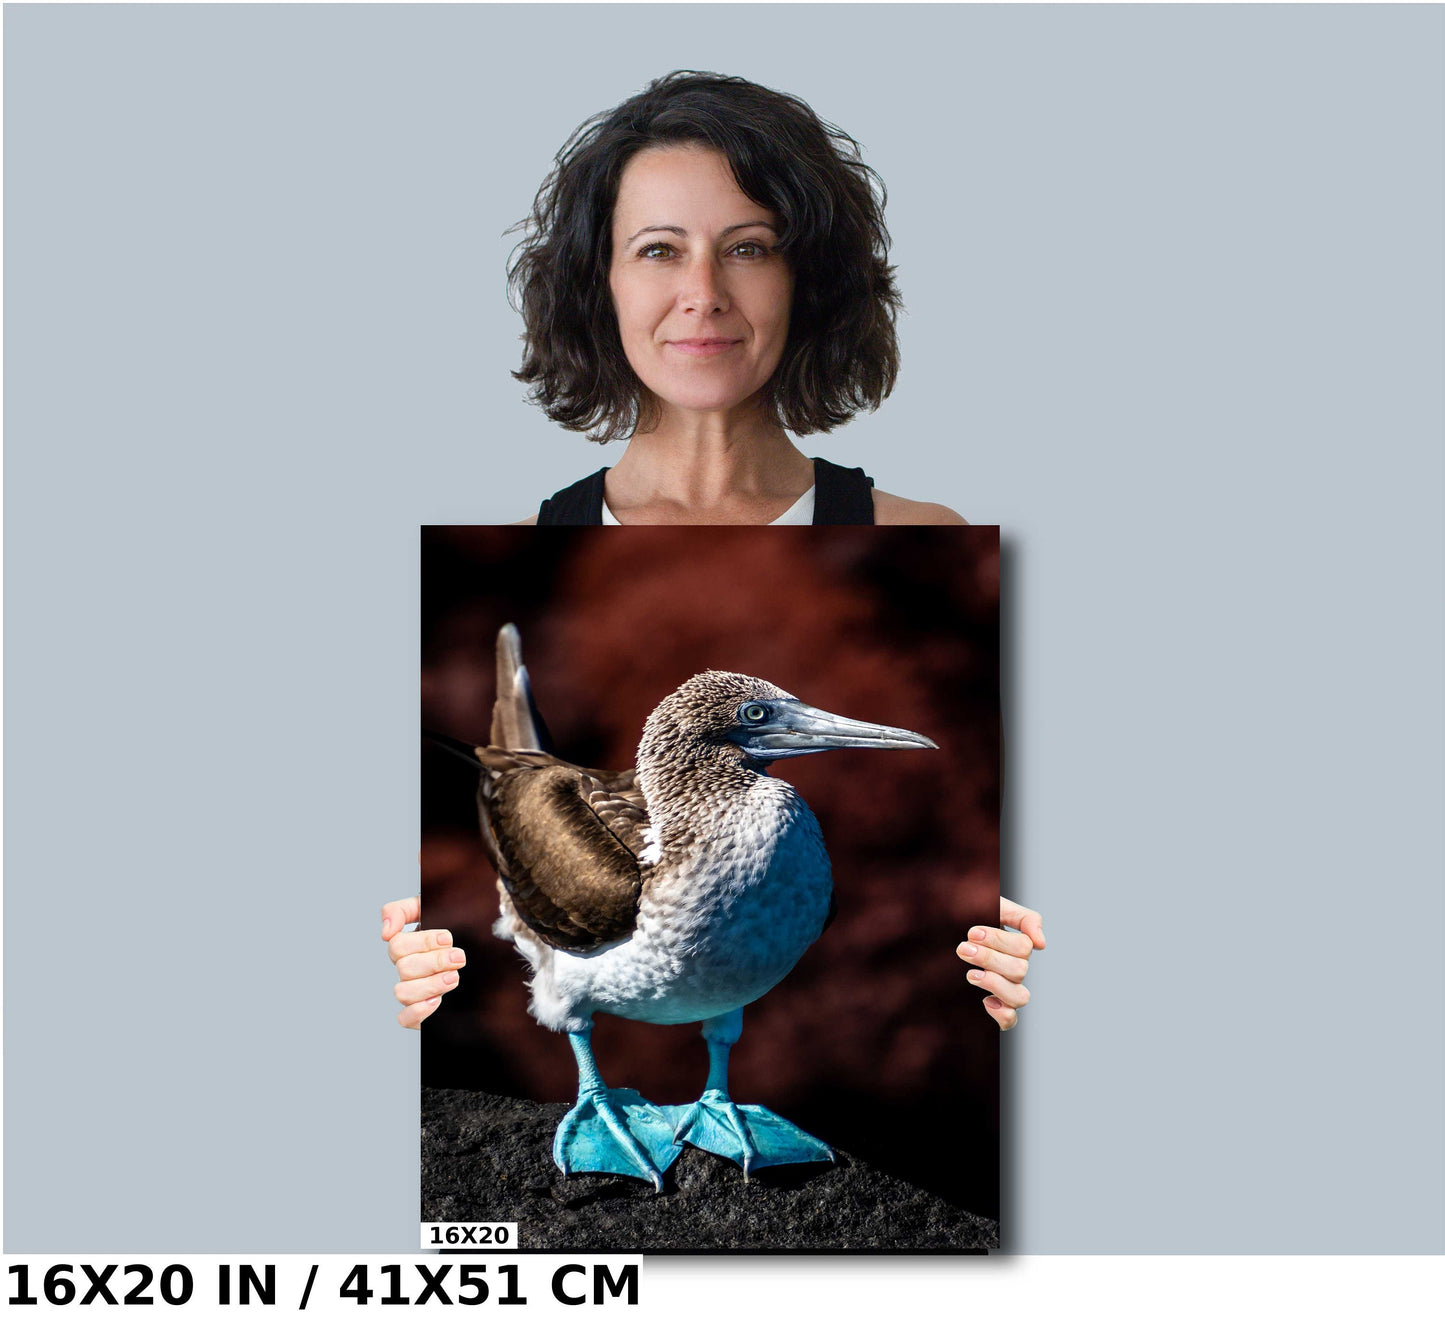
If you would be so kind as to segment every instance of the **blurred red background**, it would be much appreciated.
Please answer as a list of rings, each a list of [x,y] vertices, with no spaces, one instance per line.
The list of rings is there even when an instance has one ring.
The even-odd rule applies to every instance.
[[[982,1215],[998,1216],[998,1033],[953,951],[972,923],[997,924],[1000,761],[998,670],[999,541],[997,528],[621,528],[428,527],[422,530],[422,724],[470,741],[487,741],[493,696],[495,636],[503,622],[518,624],[536,699],[561,755],[586,766],[631,767],[644,721],[659,699],[708,667],[755,674],[832,713],[912,729],[937,741],[940,752],[840,750],[778,763],[772,772],[794,783],[819,819],[832,859],[838,918],[789,976],[744,1013],[744,1033],[732,1056],[731,1089],[738,1102],[766,1104],[825,1140]],[[524,962],[489,930],[497,914],[495,876],[481,849],[476,822],[476,774],[429,744],[422,756],[422,925],[449,928],[469,956],[460,983],[423,1027],[422,1083],[558,1101],[575,1097],[576,1071],[567,1042],[528,1017]],[[593,1042],[604,1079],[661,1103],[685,1102],[700,1093],[708,1061],[696,1027],[657,1027],[598,1015]]]

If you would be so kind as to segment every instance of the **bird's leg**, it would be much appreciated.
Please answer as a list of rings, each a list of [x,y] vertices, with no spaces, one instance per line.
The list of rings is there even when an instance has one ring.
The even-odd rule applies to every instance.
[[[827,1145],[760,1105],[735,1105],[728,1092],[728,1065],[730,1050],[740,1036],[742,1013],[739,1008],[703,1023],[702,1032],[708,1048],[710,1065],[705,1088],[697,1103],[663,1107],[663,1112],[672,1124],[674,1138],[741,1164],[745,1180],[753,1169],[776,1165],[834,1160],[833,1152]]]
[[[662,1174],[682,1150],[672,1139],[671,1126],[661,1111],[632,1089],[608,1089],[603,1082],[590,1046],[591,1024],[583,1030],[567,1034],[578,1065],[579,1085],[577,1102],[559,1124],[554,1140],[553,1158],[563,1173],[588,1172],[616,1173],[650,1181],[658,1192],[662,1190]]]

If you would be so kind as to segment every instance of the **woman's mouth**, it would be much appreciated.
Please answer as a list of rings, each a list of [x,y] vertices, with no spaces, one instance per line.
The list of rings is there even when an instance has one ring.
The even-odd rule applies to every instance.
[[[700,357],[708,357],[715,356],[741,344],[742,339],[718,338],[705,338],[665,341],[667,345],[686,355]]]

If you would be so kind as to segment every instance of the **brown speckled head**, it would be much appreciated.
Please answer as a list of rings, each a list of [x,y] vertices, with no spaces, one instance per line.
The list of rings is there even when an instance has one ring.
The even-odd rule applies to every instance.
[[[732,672],[708,670],[691,678],[657,706],[647,720],[639,753],[639,761],[649,747],[659,751],[682,740],[736,748],[728,737],[747,728],[741,712],[752,703],[794,699],[790,693],[765,680]]]

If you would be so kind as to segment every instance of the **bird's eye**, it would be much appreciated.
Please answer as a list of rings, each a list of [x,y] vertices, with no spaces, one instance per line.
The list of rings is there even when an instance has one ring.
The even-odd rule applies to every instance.
[[[766,706],[756,703],[752,703],[743,707],[739,713],[744,722],[755,724],[760,723],[768,717],[769,712]]]

